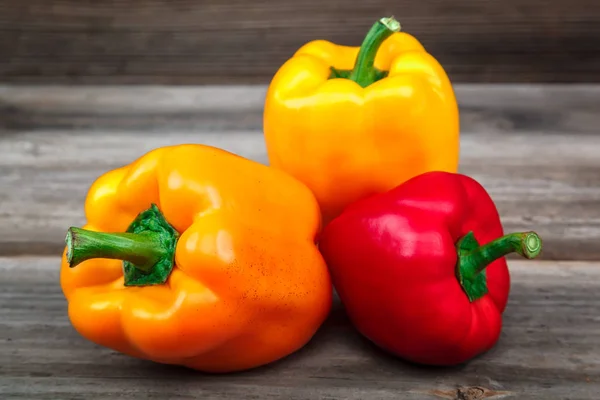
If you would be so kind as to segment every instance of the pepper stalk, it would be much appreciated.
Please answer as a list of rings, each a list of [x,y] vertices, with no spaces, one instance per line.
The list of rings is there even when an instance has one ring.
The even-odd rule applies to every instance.
[[[463,289],[471,302],[480,298],[488,292],[485,272],[485,268],[498,259],[512,253],[517,253],[528,259],[536,258],[540,254],[542,247],[542,241],[538,234],[534,232],[523,232],[507,234],[484,245],[479,245],[472,231],[470,232],[457,242],[458,263],[457,264],[457,277]]]
[[[354,66],[352,70],[338,70],[331,67],[332,72],[330,78],[344,78],[352,80],[364,88],[381,79],[387,76],[388,71],[382,71],[374,67],[374,62],[379,49],[383,42],[394,33],[401,31],[401,24],[393,17],[385,17],[377,21],[371,28],[365,37],[359,50]]]
[[[97,232],[75,227],[69,229],[66,236],[67,258],[70,268],[74,268],[84,261],[95,258],[116,259],[123,260],[124,286],[141,286],[162,284],[166,282],[174,266],[175,250],[179,234],[166,220],[156,205],[152,204],[150,208],[140,213],[124,233],[115,233]]]

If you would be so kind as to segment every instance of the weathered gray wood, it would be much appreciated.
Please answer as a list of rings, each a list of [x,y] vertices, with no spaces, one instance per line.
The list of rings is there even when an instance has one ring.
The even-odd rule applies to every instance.
[[[94,345],[81,338],[69,324],[58,278],[59,258],[66,227],[82,223],[83,197],[92,180],[103,172],[128,162],[154,147],[185,142],[200,142],[222,147],[262,163],[267,161],[260,131],[264,87],[138,87],[134,88],[104,87],[0,87],[0,256],[0,310],[0,400],[46,399],[248,399],[470,399],[487,398],[596,400],[600,391],[600,321],[598,317],[600,274],[599,262],[510,261],[513,285],[501,340],[492,351],[459,368],[444,369],[416,367],[384,354],[359,336],[350,325],[338,300],[327,323],[304,349],[282,361],[257,370],[226,376],[212,376],[136,360]],[[600,86],[503,86],[457,85],[463,133],[461,170],[482,182],[496,200],[507,230],[535,229],[545,238],[544,258],[600,260],[600,127]],[[17,254],[53,254],[49,257],[5,257]]]
[[[70,326],[58,279],[59,258],[55,257],[0,258],[0,399],[145,399],[150,397],[176,399],[318,399],[478,399],[483,397],[457,396],[457,387],[464,393],[485,390],[494,399],[597,399],[600,392],[600,327],[597,310],[600,306],[600,263],[510,261],[513,284],[501,339],[493,350],[460,367],[452,368],[428,368],[411,365],[383,353],[358,335],[350,324],[337,299],[330,318],[305,348],[283,360],[263,368],[233,375],[213,376],[137,360],[94,345],[81,338]]]
[[[58,86],[12,86],[0,85],[0,128],[11,130],[38,129],[85,129],[122,130],[126,129],[155,130],[262,130],[262,111],[266,89],[265,85],[229,86],[86,86],[80,87]],[[600,133],[600,85],[530,85],[456,84],[455,90],[461,111],[461,127],[463,132],[487,132],[526,131],[530,133]]]
[[[255,132],[230,133],[152,132],[64,132],[40,131],[7,136],[0,140],[0,180],[2,209],[11,211],[0,214],[0,251],[6,254],[57,253],[61,251],[65,231],[69,226],[83,224],[83,202],[86,192],[93,180],[105,171],[129,162],[153,148],[169,144],[195,142],[218,146],[263,163],[267,162],[262,136]],[[530,135],[526,133],[482,134],[464,133],[462,140],[462,158],[461,171],[474,177],[486,187],[498,206],[507,231],[535,229],[544,237],[545,245],[544,257],[556,259],[600,259],[600,248],[596,245],[600,239],[600,164],[600,135]]]
[[[260,129],[264,86],[252,87],[141,88],[115,87],[105,88],[0,87],[0,121],[4,120],[6,129],[0,137],[0,254],[56,254],[61,251],[65,231],[69,226],[83,224],[83,198],[92,181],[105,171],[130,162],[152,148],[171,144],[195,142],[218,146],[263,163],[268,162]],[[600,86],[527,86],[457,85],[456,89],[461,107],[461,171],[479,180],[489,191],[496,202],[507,231],[535,229],[543,236],[546,245],[543,257],[553,259],[600,259],[600,144]]]
[[[455,81],[570,82],[598,81],[600,65],[600,10],[595,0],[517,0],[489,1],[473,0],[410,2],[387,0],[331,0],[326,3],[318,0],[253,0],[206,1],[176,0],[122,0],[106,2],[67,0],[2,0],[0,4],[0,80],[18,82],[207,83],[268,81],[283,62],[302,44],[312,39],[327,39],[341,44],[358,45],[373,22],[378,18],[392,14],[399,18],[405,30],[419,38],[433,55],[439,58]]]

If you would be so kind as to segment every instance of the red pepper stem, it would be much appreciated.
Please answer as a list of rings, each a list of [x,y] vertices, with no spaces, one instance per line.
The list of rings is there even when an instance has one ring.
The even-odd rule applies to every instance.
[[[67,258],[70,267],[73,268],[84,261],[95,258],[117,259],[131,262],[137,268],[145,272],[151,271],[158,261],[165,257],[168,250],[161,245],[160,234],[152,232],[136,233],[110,233],[98,232],[72,227],[68,231],[66,238]]]
[[[374,67],[374,62],[380,46],[386,39],[394,33],[400,31],[401,27],[399,22],[393,17],[382,18],[373,25],[367,34],[361,46],[353,69],[350,74],[349,78],[357,83],[362,87],[366,87],[373,83],[377,80],[377,72]]]
[[[494,261],[511,253],[517,253],[528,259],[533,259],[540,253],[542,246],[542,239],[534,232],[522,232],[516,233],[508,234],[475,249],[466,254],[462,255],[460,261],[463,278],[472,279]]]
[[[509,234],[492,241],[484,245],[479,245],[472,232],[470,232],[458,241],[457,246],[458,260],[457,271],[457,277],[462,287],[471,302],[480,298],[487,293],[487,279],[484,271],[486,267],[496,260],[511,253],[515,252],[529,259],[537,257],[541,251],[542,247],[542,239],[534,232],[522,232]]]

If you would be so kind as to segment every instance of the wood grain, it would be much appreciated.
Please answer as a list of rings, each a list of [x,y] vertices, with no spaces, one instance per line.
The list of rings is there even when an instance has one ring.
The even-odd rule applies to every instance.
[[[0,128],[11,131],[46,129],[135,130],[153,130],[234,131],[251,130],[260,131],[262,127],[262,110],[266,89],[266,85],[221,86],[217,85],[201,86],[57,86],[0,85]],[[484,132],[501,134],[505,132],[552,133],[600,133],[600,85],[580,84],[563,85],[479,84],[458,84],[454,87],[460,107],[461,131],[466,132]]]
[[[202,143],[217,146],[257,161],[268,163],[261,131],[261,106],[264,86],[252,87],[122,88],[62,88],[0,87],[1,114],[6,125],[0,143],[0,254],[60,254],[65,232],[69,226],[83,224],[83,200],[92,181],[105,171],[128,163],[153,148],[180,143]],[[457,91],[461,107],[462,138],[460,171],[472,176],[483,184],[495,200],[507,231],[537,230],[544,239],[545,247],[542,257],[548,259],[600,260],[600,156],[600,86],[575,87],[458,85]]]
[[[370,1],[266,0],[228,0],[225,4],[220,0],[119,0],[108,2],[68,0],[1,0],[0,5],[0,80],[8,82],[117,83],[228,83],[267,82],[278,68],[299,46],[313,39],[327,39],[341,44],[359,45],[371,24],[380,17],[392,14],[399,18],[405,30],[419,38],[430,52],[439,59],[455,82],[600,82],[600,23],[600,8],[594,0],[549,1],[541,0],[507,0],[409,1],[375,0]]]
[[[263,163],[267,161],[261,134],[256,132],[207,133],[122,131],[86,132],[40,131],[9,136],[0,140],[0,187],[5,188],[0,194],[3,211],[0,215],[0,252],[4,254],[58,254],[62,248],[65,231],[69,226],[83,224],[83,203],[87,189],[100,174],[129,162],[155,147],[180,143],[196,142],[217,146]],[[552,259],[600,259],[600,248],[596,245],[600,239],[600,167],[600,135],[535,135],[508,133],[498,135],[479,133],[464,133],[462,141],[462,162],[460,170],[481,182],[495,200],[507,231],[535,230],[544,238],[545,248],[542,257]]]
[[[67,305],[59,287],[59,259],[66,227],[83,223],[83,200],[90,183],[101,173],[129,162],[152,148],[172,144],[194,142],[218,146],[266,164],[267,159],[260,127],[265,86],[153,87],[62,87],[0,86],[0,361],[0,400],[46,399],[234,399],[453,399],[561,399],[596,400],[600,391],[600,327],[598,319],[600,279],[600,137],[600,86],[456,85],[461,111],[461,171],[475,177],[487,188],[498,205],[506,230],[536,229],[545,240],[544,258],[570,261],[509,261],[513,284],[501,339],[493,350],[457,368],[426,368],[409,364],[383,353],[355,332],[336,297],[332,313],[320,331],[305,348],[279,362],[244,373],[214,376],[133,359],[89,343],[76,333],[67,319]],[[101,16],[103,6],[84,2],[81,7],[96,7]]]
[[[498,395],[487,398],[538,399],[596,399],[600,388],[600,334],[597,311],[600,306],[600,264],[594,263],[517,261],[509,263],[513,279],[511,297],[505,315],[503,332],[496,348],[465,365],[454,368],[425,368],[411,365],[383,353],[358,335],[349,322],[339,301],[335,300],[332,313],[322,328],[306,347],[281,361],[259,369],[231,375],[211,376],[180,368],[164,366],[130,358],[87,342],[74,331],[67,318],[67,306],[60,290],[58,275],[59,258],[55,257],[0,258],[0,360],[0,396],[3,400],[24,399],[135,399],[158,398],[181,399],[342,399],[477,399],[482,397],[458,397],[457,390],[477,392],[478,388]]]

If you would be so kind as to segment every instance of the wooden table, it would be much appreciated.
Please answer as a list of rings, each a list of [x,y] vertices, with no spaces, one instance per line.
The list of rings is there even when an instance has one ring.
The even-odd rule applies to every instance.
[[[501,338],[494,350],[458,368],[427,368],[414,366],[384,354],[355,333],[337,299],[331,316],[312,341],[299,352],[269,366],[233,375],[213,376],[132,359],[83,340],[69,324],[58,278],[59,260],[66,228],[83,223],[83,199],[92,180],[105,171],[129,162],[152,148],[189,141],[215,145],[259,161],[267,162],[261,134],[261,107],[265,89],[261,86],[199,87],[0,87],[0,361],[0,399],[274,399],[481,399],[485,398],[544,399],[600,399],[600,169],[600,86],[518,86],[456,85],[461,110],[462,151],[461,172],[472,175],[486,187],[498,205],[506,230],[535,229],[545,239],[545,249],[540,261],[509,260],[514,282]]]

